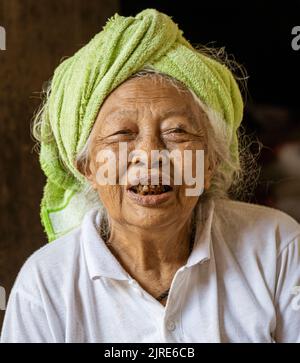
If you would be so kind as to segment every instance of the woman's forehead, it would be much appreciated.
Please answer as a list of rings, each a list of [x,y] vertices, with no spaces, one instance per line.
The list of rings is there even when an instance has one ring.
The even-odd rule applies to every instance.
[[[182,114],[193,113],[198,107],[189,91],[187,90],[180,89],[167,80],[162,82],[158,82],[149,77],[143,77],[141,78],[131,79],[125,82],[116,89],[107,97],[100,110],[100,114],[107,116],[108,114],[112,114],[120,116],[136,116],[139,110],[149,106],[155,111],[156,109],[164,113]]]
[[[162,121],[168,118],[177,117],[177,118],[181,117],[194,123],[195,121],[195,115],[190,108],[178,105],[174,108],[158,108],[155,113],[150,110],[145,110],[151,112],[153,117],[155,117],[158,121]],[[106,115],[103,119],[109,124],[114,121],[119,120],[137,121],[139,118],[144,116],[144,110],[139,110],[138,108],[132,109],[125,109],[121,107],[116,107],[115,109],[111,110],[111,112],[106,114]]]
[[[112,101],[118,98],[118,101],[122,101],[130,103],[135,101],[140,102],[155,101],[159,102],[163,100],[170,101],[178,101],[179,98],[183,100],[183,102],[190,100],[190,95],[187,89],[185,90],[181,87],[177,86],[168,80],[161,77],[156,79],[156,76],[145,76],[143,77],[130,79],[126,81],[114,90],[106,99]]]

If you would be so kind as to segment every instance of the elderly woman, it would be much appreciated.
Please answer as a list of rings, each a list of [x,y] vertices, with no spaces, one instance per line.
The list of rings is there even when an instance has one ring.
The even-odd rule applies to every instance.
[[[286,214],[270,208],[231,200],[228,195],[241,171],[237,134],[243,112],[243,103],[238,86],[229,68],[203,51],[196,50],[185,39],[175,23],[168,16],[148,8],[134,17],[114,16],[99,34],[73,56],[63,61],[56,70],[44,105],[37,117],[35,131],[40,131],[40,161],[47,178],[41,209],[41,217],[50,243],[36,252],[27,260],[18,276],[10,296],[2,333],[2,342],[300,342],[300,336],[300,233],[299,224]],[[176,158],[170,158],[169,184],[163,170],[167,158],[159,157],[154,165],[150,159],[154,150],[158,151],[177,152],[178,159],[187,160],[185,152],[191,151],[190,163],[176,164]],[[191,192],[191,179],[175,184],[175,172],[183,174],[184,169],[201,178],[200,193]],[[108,162],[125,159],[125,163],[116,165],[115,173],[103,168]],[[102,183],[104,179],[112,176],[116,183]],[[157,183],[152,182],[152,168],[158,179]]]

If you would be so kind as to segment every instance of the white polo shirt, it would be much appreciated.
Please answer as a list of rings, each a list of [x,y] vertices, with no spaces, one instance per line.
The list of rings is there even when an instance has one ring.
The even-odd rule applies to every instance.
[[[296,221],[284,213],[270,208],[241,202],[218,200],[202,206],[203,223],[197,229],[194,247],[186,265],[177,270],[172,282],[166,307],[161,304],[141,287],[123,268],[98,235],[96,227],[99,223],[100,213],[95,209],[86,214],[81,228],[45,246],[33,254],[26,262],[20,272],[10,295],[1,337],[1,342],[169,342],[300,342],[300,226]]]

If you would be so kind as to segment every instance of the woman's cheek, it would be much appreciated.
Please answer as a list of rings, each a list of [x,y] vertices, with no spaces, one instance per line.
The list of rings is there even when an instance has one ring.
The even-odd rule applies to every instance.
[[[116,211],[118,211],[120,207],[120,203],[122,195],[122,193],[121,186],[105,185],[107,186],[99,186],[98,191],[99,197],[102,202],[107,210],[111,212]]]

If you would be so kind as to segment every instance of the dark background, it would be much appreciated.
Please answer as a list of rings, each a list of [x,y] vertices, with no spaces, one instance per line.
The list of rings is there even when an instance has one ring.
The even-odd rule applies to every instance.
[[[293,50],[291,46],[293,26],[300,25],[300,11],[292,0],[280,5],[250,2],[203,2],[179,1],[57,0],[0,0],[0,25],[6,28],[6,51],[0,51],[0,132],[1,136],[0,151],[1,198],[0,241],[0,286],[5,287],[8,295],[19,269],[27,257],[35,250],[47,242],[40,223],[39,207],[44,179],[38,164],[38,157],[32,150],[34,143],[30,136],[30,124],[33,114],[40,102],[40,92],[44,81],[48,80],[63,56],[70,56],[102,28],[106,19],[116,12],[124,16],[134,15],[141,10],[151,6],[172,16],[190,42],[222,47],[246,68],[249,76],[247,101],[244,120],[246,131],[264,143],[258,162],[262,169],[254,194],[249,201],[281,209],[300,221],[300,106],[299,102],[300,68],[300,51]],[[2,323],[4,311],[0,311],[0,328]]]

